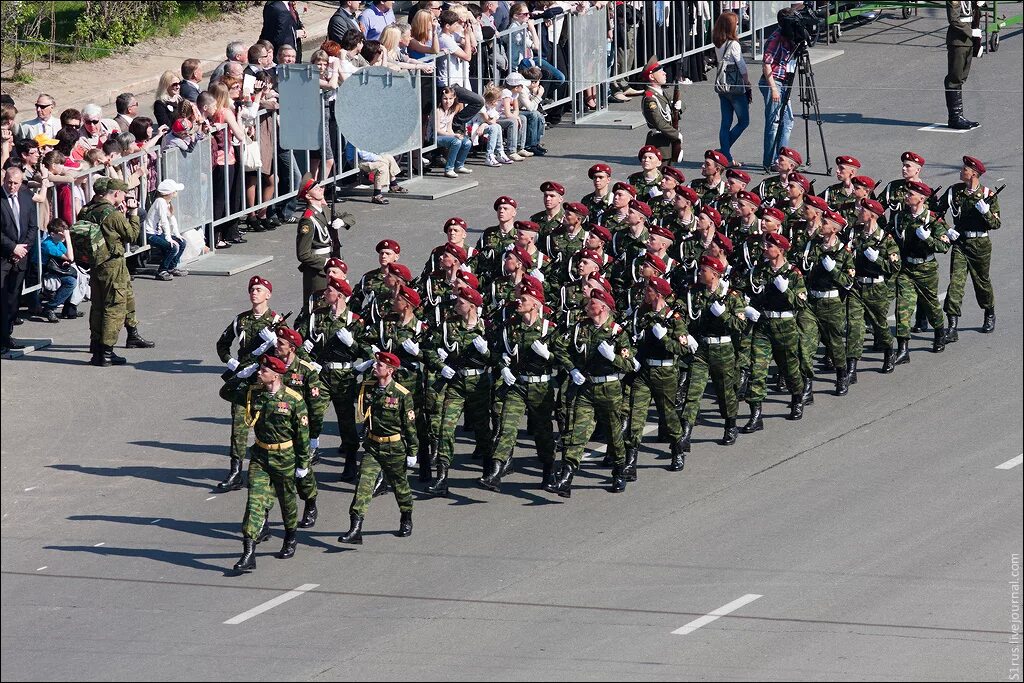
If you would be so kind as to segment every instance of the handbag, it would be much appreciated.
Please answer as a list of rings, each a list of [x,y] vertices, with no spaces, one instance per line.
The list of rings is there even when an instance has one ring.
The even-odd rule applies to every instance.
[[[77,272],[72,264],[56,258],[50,257],[47,262],[44,269],[44,275],[58,277],[76,276]]]
[[[734,64],[726,64],[724,58],[719,64],[715,79],[714,89],[717,94],[727,96],[738,96],[746,94],[747,90],[747,85],[741,80],[741,76],[737,66]]]
[[[245,171],[250,172],[260,171],[262,168],[262,161],[259,141],[253,140],[245,143],[243,154],[243,162]]]

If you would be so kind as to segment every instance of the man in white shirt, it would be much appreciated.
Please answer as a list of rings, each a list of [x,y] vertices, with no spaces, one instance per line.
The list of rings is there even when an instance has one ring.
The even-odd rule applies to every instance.
[[[30,120],[21,123],[18,127],[15,135],[16,139],[33,139],[42,132],[46,134],[53,139],[61,128],[60,119],[53,115],[55,108],[55,100],[51,95],[43,93],[38,96],[35,105],[36,117]]]

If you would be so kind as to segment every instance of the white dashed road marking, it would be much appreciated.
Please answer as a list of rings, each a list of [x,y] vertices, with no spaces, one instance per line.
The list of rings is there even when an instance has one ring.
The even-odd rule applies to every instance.
[[[1008,470],[1012,469],[1024,462],[1024,454],[1021,454],[995,467],[995,469]]]
[[[295,589],[259,605],[224,622],[224,624],[235,625],[242,623],[277,606],[282,604],[318,587],[320,584],[303,584]]]
[[[679,635],[687,635],[723,616],[727,615],[748,604],[764,596],[755,594],[747,594],[679,628],[672,632],[672,634]]]

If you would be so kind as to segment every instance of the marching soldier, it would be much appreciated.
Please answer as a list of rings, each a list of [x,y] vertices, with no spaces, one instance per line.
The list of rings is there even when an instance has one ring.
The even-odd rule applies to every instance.
[[[576,253],[583,248],[588,235],[585,224],[589,217],[590,212],[584,204],[577,202],[565,202],[564,207],[564,224],[545,239],[544,252],[550,260],[548,270],[549,280],[548,284],[550,289],[559,288],[568,276],[569,257]]]
[[[514,246],[504,254],[503,275],[491,283],[488,304],[488,317],[494,318],[509,304],[517,298],[515,291],[526,273],[533,268],[533,259],[525,249],[519,246]]]
[[[424,318],[430,321],[432,326],[438,326],[449,314],[454,300],[458,280],[457,276],[467,259],[467,253],[462,247],[452,243],[448,243],[442,247],[436,260],[437,268],[428,275],[425,275],[419,285],[423,307]]]
[[[790,260],[805,272],[810,270],[812,263],[810,251],[813,240],[819,235],[825,214],[830,208],[822,198],[814,195],[806,195],[804,206],[804,219],[799,232],[795,231],[789,254]],[[808,304],[797,309],[796,313],[797,325],[800,331],[800,359],[801,369],[804,379],[804,404],[809,407],[814,401],[813,389],[815,356],[820,342],[819,326],[812,309]],[[823,367],[827,371],[835,370],[831,355],[826,354]]]
[[[835,174],[838,182],[828,186],[820,195],[826,203],[841,215],[847,215],[851,206],[855,208],[859,198],[854,195],[854,186],[853,179],[859,171],[861,164],[856,158],[848,155],[842,155],[835,158],[836,165]]]
[[[805,232],[806,224],[805,198],[812,196],[810,181],[800,173],[791,173],[786,187],[787,197],[785,202],[775,205],[784,211],[785,219],[782,232],[791,243],[795,243],[799,236]]]
[[[726,192],[726,186],[722,175],[729,166],[729,162],[726,156],[719,150],[707,150],[704,155],[704,160],[701,167],[702,178],[691,181],[690,187],[697,191],[703,205],[716,205],[719,200]]]
[[[621,181],[614,184],[612,204],[609,210],[604,213],[603,224],[613,235],[627,228],[629,205],[637,196],[636,188],[628,183]]]
[[[365,318],[377,317],[382,312],[386,313],[388,309],[381,307],[377,302],[378,296],[385,298],[390,290],[385,283],[389,264],[399,261],[401,248],[397,240],[385,239],[378,242],[375,249],[378,255],[378,268],[365,273],[353,288],[353,295],[350,301],[350,306]],[[370,310],[375,306],[378,308],[376,314]]]
[[[848,241],[852,239],[857,224],[860,218],[860,212],[863,200],[872,198],[874,189],[877,184],[875,180],[868,176],[862,175],[857,175],[851,181],[853,188],[853,196],[855,201],[848,203],[841,209],[837,208],[837,210],[847,222],[848,228],[847,234],[842,236]]]
[[[425,278],[439,269],[439,260],[447,245],[455,245],[465,251],[466,256],[459,265],[463,269],[472,271],[477,268],[476,262],[479,255],[478,250],[466,243],[468,226],[465,220],[459,217],[452,217],[446,221],[443,230],[447,238],[446,243],[433,249],[422,271],[421,278]]]
[[[682,163],[684,153],[681,133],[672,123],[672,107],[682,110],[682,102],[671,103],[663,90],[667,77],[663,68],[653,56],[641,72],[641,79],[648,83],[642,99],[642,111],[649,130],[647,134],[645,145],[656,147],[661,153],[662,157],[676,163]],[[679,150],[673,153],[673,147]]]
[[[950,278],[944,308],[949,320],[946,342],[950,343],[958,341],[958,326],[967,276],[970,275],[978,304],[984,311],[983,333],[992,333],[995,327],[994,293],[990,276],[991,242],[987,232],[1000,228],[1001,222],[997,193],[981,184],[980,178],[987,168],[980,160],[969,156],[964,156],[960,176],[961,182],[950,187],[939,201],[939,215],[945,216],[947,211],[952,214],[954,228],[951,232],[952,250],[950,265]]]
[[[538,226],[540,237],[545,238],[556,230],[562,225],[564,218],[564,211],[562,207],[566,190],[561,184],[553,181],[545,181],[540,188],[544,210],[533,214],[529,220]]]
[[[611,255],[626,268],[644,249],[649,239],[649,231],[646,224],[652,214],[649,205],[637,199],[629,201],[626,229],[613,233],[611,245]]]
[[[406,464],[419,450],[416,422],[416,406],[411,391],[394,379],[395,372],[402,367],[398,355],[384,351],[376,353],[373,368],[373,378],[363,382],[357,400],[356,417],[365,435],[365,454],[359,474],[359,480],[350,510],[350,530],[337,538],[340,543],[362,544],[362,526],[366,512],[377,489],[377,483],[381,475],[393,490],[400,512],[399,537],[410,537],[413,529],[412,517],[413,499],[406,473]]]
[[[334,219],[333,223],[329,223],[325,211],[327,205],[324,187],[319,185],[311,178],[306,177],[300,187],[298,198],[306,201],[307,208],[297,224],[296,251],[300,271],[303,275],[303,300],[307,300],[314,291],[323,289],[327,286],[323,268],[331,256],[338,255],[340,247],[332,238],[331,229],[336,232],[346,226],[346,221],[340,217]]]
[[[796,149],[781,146],[776,163],[778,170],[778,175],[768,177],[761,181],[755,191],[762,199],[764,205],[769,206],[782,207],[789,199],[788,187],[791,175],[797,172],[802,165],[802,157]],[[810,192],[809,184],[806,192]]]
[[[629,175],[627,181],[636,188],[638,196],[648,201],[658,195],[658,189],[663,176],[660,168],[662,160],[662,154],[656,146],[646,145],[638,151],[637,157],[642,170]]]
[[[517,212],[517,202],[512,197],[502,195],[493,202],[493,208],[497,215],[498,224],[485,229],[478,241],[476,248],[479,254],[477,273],[481,280],[481,286],[486,289],[492,281],[501,276],[505,252],[513,246],[516,240],[517,232],[515,227]]]
[[[736,212],[729,221],[727,227],[727,234],[735,245],[744,242],[751,236],[759,235],[761,231],[757,214],[761,207],[761,198],[754,193],[742,189],[736,195],[737,205]]]
[[[331,257],[324,263],[323,272],[326,281],[329,281],[333,277],[348,281],[348,266],[342,259],[335,257]],[[299,319],[303,319],[307,317],[311,311],[321,304],[325,289],[320,289],[313,292],[309,297],[305,299],[303,307],[299,315]]]
[[[254,429],[256,437],[248,470],[249,490],[243,526],[243,554],[234,567],[235,571],[250,571],[256,568],[255,547],[258,542],[269,539],[267,516],[276,499],[281,507],[285,530],[284,542],[278,557],[284,560],[293,557],[296,549],[296,529],[298,522],[296,495],[296,480],[300,481],[310,474],[307,404],[302,396],[284,385],[281,379],[287,368],[283,360],[264,354],[258,360],[258,385],[244,381],[228,381],[220,391],[221,397],[241,407],[248,425]],[[257,363],[242,372],[256,373]]]
[[[610,185],[612,170],[608,164],[600,163],[593,165],[588,171],[588,176],[592,182],[594,190],[583,197],[581,203],[587,207],[590,213],[590,220],[594,223],[602,223],[604,214],[611,207],[613,197]]]
[[[858,363],[863,351],[866,322],[870,323],[876,345],[884,349],[882,373],[890,373],[894,371],[892,339],[887,317],[893,301],[892,282],[901,265],[899,248],[895,240],[879,224],[879,219],[884,213],[883,205],[875,199],[862,199],[860,211],[859,230],[855,232],[852,243],[855,260],[855,283],[847,299],[848,319],[850,324],[847,351],[847,368],[850,384],[855,383]]]
[[[653,221],[663,226],[667,220],[673,218],[676,212],[675,199],[679,190],[685,183],[685,176],[681,170],[675,167],[665,166],[662,170],[662,179],[652,199],[648,202],[651,207]]]
[[[751,179],[747,173],[739,169],[729,168],[725,173],[725,188],[726,192],[719,197],[715,205],[722,217],[724,223],[728,225],[737,214],[739,209],[739,196],[740,192],[746,191]]]

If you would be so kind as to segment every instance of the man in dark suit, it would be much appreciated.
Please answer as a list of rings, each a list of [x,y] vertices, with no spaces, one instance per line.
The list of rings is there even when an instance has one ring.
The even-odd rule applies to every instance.
[[[282,45],[288,45],[297,48],[297,39],[305,36],[305,32],[297,26],[296,15],[292,13],[289,3],[282,0],[273,0],[266,2],[263,12],[263,25],[260,40],[269,40],[273,45],[275,54]]]
[[[19,168],[11,167],[4,172],[2,198],[0,202],[0,227],[2,234],[0,241],[0,325],[0,346],[4,352],[25,347],[14,342],[11,336],[18,309],[18,304],[31,253],[38,236],[37,210],[30,191],[23,183],[23,173]]]
[[[346,32],[352,29],[360,30],[356,17],[360,3],[353,1],[342,1],[334,15],[330,18],[328,26],[328,39],[341,44],[342,38]]]

